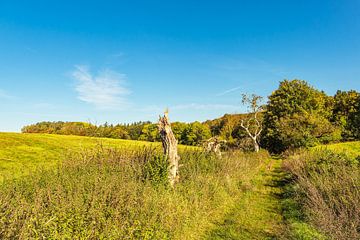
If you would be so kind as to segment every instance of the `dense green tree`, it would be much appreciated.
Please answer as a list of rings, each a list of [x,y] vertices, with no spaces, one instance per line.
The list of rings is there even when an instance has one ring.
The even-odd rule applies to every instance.
[[[147,122],[143,122],[139,121],[141,122],[137,122],[130,124],[127,125],[126,128],[130,137],[130,139],[134,140],[138,140],[142,132],[143,127],[147,124],[148,124],[152,123],[148,121]]]
[[[178,141],[179,144],[186,144],[186,139],[183,139],[184,134],[183,134],[186,129],[188,125],[187,123],[178,122],[174,122],[172,123],[171,124],[172,130],[175,137]]]
[[[199,122],[194,122],[190,124],[189,124],[183,133],[181,138],[184,144],[189,145],[194,145],[192,146],[199,145],[204,141],[210,138],[211,137],[211,133],[209,127]]]
[[[360,140],[360,97],[358,97],[358,98],[355,105],[354,111],[349,114],[349,117],[347,127],[351,133],[354,139],[359,140]]]
[[[141,132],[141,133],[138,139],[140,140],[147,141],[155,142],[156,141],[160,141],[160,137],[157,125],[155,124],[145,124],[142,129]]]
[[[227,144],[225,144],[229,147],[237,147],[239,139],[246,137],[246,133],[245,131],[240,125],[242,119],[246,118],[247,114],[226,114],[222,117],[217,119],[211,120],[206,121],[204,124],[208,126],[210,128],[212,136],[216,136],[220,138],[221,139],[226,140]]]
[[[335,124],[340,127],[342,132],[342,136],[344,140],[350,140],[355,137],[356,127],[354,129],[352,118],[356,115],[357,109],[357,104],[360,98],[360,94],[354,90],[346,91],[342,91],[338,90],[335,95],[333,99],[334,99],[333,113],[332,114],[331,121]],[[349,120],[350,117],[350,122]]]
[[[264,116],[264,126],[262,142],[266,148],[273,152],[280,152],[290,148],[312,146],[320,142],[325,142],[339,139],[339,132],[330,124],[329,120],[332,114],[332,98],[327,96],[324,92],[317,90],[305,81],[301,80],[283,80],[280,84],[278,89],[271,94]]]
[[[110,138],[121,139],[130,139],[129,133],[127,131],[124,125],[122,125],[118,124],[113,127],[111,132],[110,133],[108,137]]]

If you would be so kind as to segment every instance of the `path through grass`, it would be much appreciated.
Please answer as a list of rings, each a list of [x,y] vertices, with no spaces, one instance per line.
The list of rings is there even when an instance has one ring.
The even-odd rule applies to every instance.
[[[281,164],[281,160],[275,159],[268,159],[262,163],[254,174],[252,179],[243,195],[232,209],[226,214],[225,218],[215,224],[215,228],[208,233],[207,239],[245,239],[288,239],[286,236],[286,225],[281,213],[281,200],[279,197],[282,192],[282,188],[277,184],[283,180],[283,173],[280,169]]]

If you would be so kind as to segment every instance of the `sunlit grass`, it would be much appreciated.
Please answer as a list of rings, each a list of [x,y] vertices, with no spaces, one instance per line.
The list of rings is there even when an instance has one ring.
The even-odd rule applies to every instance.
[[[360,155],[360,141],[356,141],[352,142],[348,142],[340,143],[325,145],[318,146],[312,149],[319,150],[330,150],[339,153],[344,153],[349,156],[351,157],[355,157]]]
[[[161,172],[156,170],[157,166],[153,164],[158,155],[157,149],[149,147],[134,150],[127,148],[106,148],[102,146],[68,155],[67,159],[51,170],[35,171],[27,176],[5,181],[0,186],[0,238],[5,239],[62,239],[66,238],[95,239],[203,239],[207,232],[216,227],[216,220],[224,218],[226,214],[239,200],[247,190],[253,176],[257,171],[261,160],[268,157],[266,151],[260,154],[228,153],[221,158],[198,150],[180,150],[180,180],[175,189],[169,187]]]
[[[151,147],[161,149],[161,144],[141,141],[126,140],[102,138],[75,136],[70,136],[43,134],[30,134],[8,133],[0,133],[0,182],[4,180],[4,179],[13,178],[25,175],[37,168],[46,168],[55,166],[58,162],[63,160],[67,154],[93,148],[97,146],[102,146],[106,148],[120,148],[135,149],[145,147]],[[193,147],[179,146],[180,150],[188,148],[197,149]]]

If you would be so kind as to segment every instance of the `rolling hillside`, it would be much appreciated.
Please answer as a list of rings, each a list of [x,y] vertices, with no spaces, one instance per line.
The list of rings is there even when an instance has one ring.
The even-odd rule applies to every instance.
[[[123,140],[74,136],[53,135],[47,134],[30,134],[8,133],[0,133],[0,182],[5,178],[11,178],[23,175],[28,173],[36,167],[43,167],[54,166],[59,161],[63,159],[69,152],[80,151],[100,145],[107,147],[121,148],[126,146],[126,148],[148,146],[160,147],[159,143],[152,143],[139,141]]]

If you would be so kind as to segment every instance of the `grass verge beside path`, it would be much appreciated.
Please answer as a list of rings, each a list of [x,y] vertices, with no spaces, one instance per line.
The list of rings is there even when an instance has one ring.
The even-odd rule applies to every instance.
[[[224,219],[216,223],[216,227],[207,234],[206,239],[245,239],[288,239],[286,236],[287,232],[287,228],[282,216],[281,201],[280,197],[282,193],[282,188],[279,184],[283,178],[283,173],[281,170],[281,160],[277,159],[266,159],[253,174],[253,178],[248,185],[245,192],[236,204],[226,215]]]

